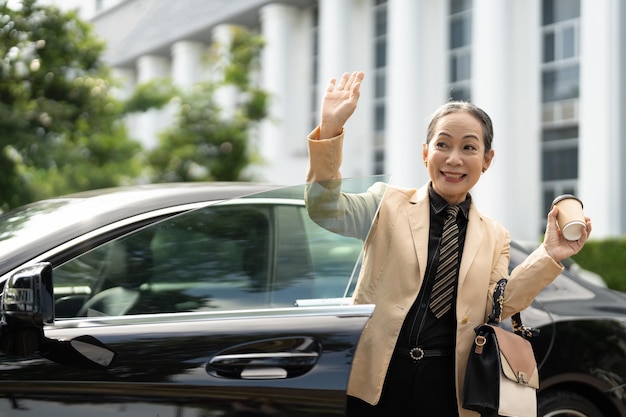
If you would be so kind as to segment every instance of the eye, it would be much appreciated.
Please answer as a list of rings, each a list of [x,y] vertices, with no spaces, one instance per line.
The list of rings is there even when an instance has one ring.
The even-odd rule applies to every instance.
[[[448,147],[447,143],[446,143],[442,141],[437,141],[435,144],[435,148],[444,149]]]

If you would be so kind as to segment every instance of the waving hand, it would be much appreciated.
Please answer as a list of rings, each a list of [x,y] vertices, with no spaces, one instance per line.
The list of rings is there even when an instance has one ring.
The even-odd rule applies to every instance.
[[[344,125],[356,108],[360,93],[360,86],[365,74],[361,71],[351,73],[344,73],[338,84],[336,79],[331,79],[323,98],[321,110],[320,139],[326,139],[336,136],[341,133]]]

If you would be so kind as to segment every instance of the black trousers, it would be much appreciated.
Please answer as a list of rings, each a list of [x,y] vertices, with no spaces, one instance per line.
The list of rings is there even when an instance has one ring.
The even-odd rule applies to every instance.
[[[413,361],[408,355],[402,355],[395,353],[390,363],[379,404],[373,406],[355,397],[347,396],[347,417],[458,417],[457,401],[455,383],[455,364],[454,355],[439,357],[425,358],[417,362]]]

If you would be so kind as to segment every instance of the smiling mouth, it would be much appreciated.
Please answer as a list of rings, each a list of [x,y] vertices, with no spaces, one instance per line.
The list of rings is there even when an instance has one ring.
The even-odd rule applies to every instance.
[[[458,173],[442,172],[442,175],[447,178],[454,179],[459,179],[461,178],[466,174]]]

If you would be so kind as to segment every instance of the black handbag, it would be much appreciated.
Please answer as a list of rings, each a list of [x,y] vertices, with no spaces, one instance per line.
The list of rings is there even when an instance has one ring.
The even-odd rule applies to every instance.
[[[520,312],[512,315],[513,333],[500,327],[501,317],[506,279],[501,279],[495,289],[492,313],[487,322],[474,328],[476,335],[468,359],[463,389],[462,404],[464,408],[479,412],[485,416],[537,417],[537,404],[536,391],[539,386],[539,376],[532,346],[527,339],[538,334],[538,330],[522,326]]]

